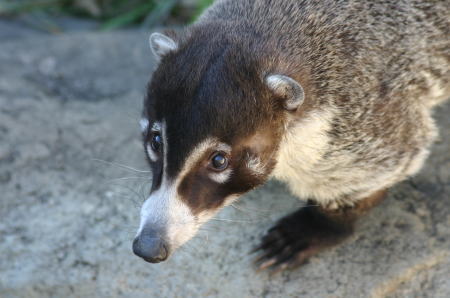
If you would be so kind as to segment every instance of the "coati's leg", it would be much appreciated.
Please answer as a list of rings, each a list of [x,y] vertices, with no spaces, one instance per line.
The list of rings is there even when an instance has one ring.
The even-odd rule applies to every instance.
[[[293,268],[302,264],[310,257],[327,248],[335,245],[341,242],[353,233],[355,221],[362,215],[380,202],[385,196],[386,191],[382,190],[364,199],[359,201],[352,207],[346,207],[331,210],[318,206],[314,201],[308,201],[307,206],[303,207],[297,211],[279,220],[277,224],[269,230],[262,240],[261,245],[255,250],[262,250],[261,255],[257,258],[256,263],[259,269],[269,268],[276,272],[289,268]]]

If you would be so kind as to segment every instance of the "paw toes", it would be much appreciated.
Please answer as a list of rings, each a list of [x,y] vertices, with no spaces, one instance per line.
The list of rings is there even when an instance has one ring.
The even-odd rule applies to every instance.
[[[308,258],[327,248],[339,243],[347,236],[351,234],[351,226],[336,226],[335,221],[328,218],[327,215],[317,208],[312,207],[308,209],[304,208],[280,220],[275,226],[268,230],[267,234],[263,237],[260,245],[251,251],[259,254],[254,262],[259,270],[268,269],[273,273],[279,272],[288,269],[292,269],[305,263]]]
[[[270,270],[270,274],[275,274],[282,271],[292,267],[295,263],[295,255],[285,255],[282,254],[275,256],[268,259],[264,259],[258,266],[258,271],[261,271],[266,269]]]
[[[271,246],[273,247],[268,247],[264,249],[262,249],[262,251],[259,256],[255,259],[255,262],[258,263],[264,262],[264,260],[270,259],[277,256],[281,251],[284,248],[281,246]]]
[[[270,269],[272,271],[278,272],[297,265],[298,261],[303,262],[302,252],[307,248],[307,244],[298,244],[294,245],[284,244],[284,245],[267,249],[262,251],[260,255],[255,259],[255,263],[258,269],[258,271],[266,269]]]
[[[273,258],[268,259],[262,262],[257,266],[259,272],[260,271],[264,270],[272,266],[277,263],[277,259],[273,257]]]

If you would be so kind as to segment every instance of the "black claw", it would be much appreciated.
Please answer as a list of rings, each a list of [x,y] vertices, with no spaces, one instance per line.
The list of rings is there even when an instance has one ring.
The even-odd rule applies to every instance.
[[[261,244],[260,244],[256,246],[250,250],[249,254],[253,254],[263,249],[263,245]]]
[[[270,259],[275,258],[278,254],[279,250],[269,250],[271,251],[266,251],[266,252],[261,254],[255,261],[255,263],[262,263]]]

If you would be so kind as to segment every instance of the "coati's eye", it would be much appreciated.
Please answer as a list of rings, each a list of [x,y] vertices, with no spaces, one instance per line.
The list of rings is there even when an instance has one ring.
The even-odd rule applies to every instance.
[[[228,160],[224,155],[223,153],[219,152],[215,153],[214,153],[211,158],[210,165],[211,168],[216,171],[221,171],[225,170],[228,166]]]
[[[158,133],[154,133],[152,139],[150,143],[150,145],[153,151],[158,152],[160,149],[162,145],[162,139],[160,134]]]

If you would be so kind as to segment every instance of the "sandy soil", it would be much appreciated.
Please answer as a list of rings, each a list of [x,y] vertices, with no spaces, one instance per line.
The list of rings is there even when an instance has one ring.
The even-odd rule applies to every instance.
[[[249,251],[275,220],[301,204],[289,194],[283,185],[273,182],[245,196],[233,207],[228,207],[212,221],[190,242],[165,263],[154,265],[147,264],[132,254],[131,245],[139,219],[139,209],[149,186],[148,173],[131,171],[109,162],[147,170],[140,142],[138,123],[144,87],[154,65],[147,47],[147,35],[136,31],[109,33],[70,33],[55,37],[22,31],[4,34],[0,46],[0,297],[450,297],[450,116],[450,104],[436,109],[436,117],[441,128],[441,137],[424,169],[418,176],[397,186],[390,191],[389,198],[362,221],[355,236],[343,245],[320,255],[298,270],[273,276],[255,272]]]

